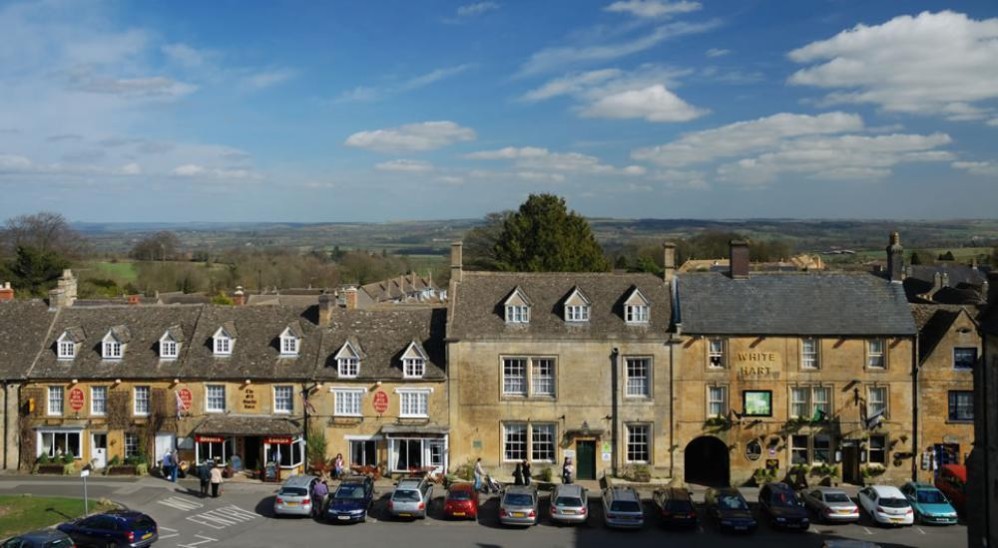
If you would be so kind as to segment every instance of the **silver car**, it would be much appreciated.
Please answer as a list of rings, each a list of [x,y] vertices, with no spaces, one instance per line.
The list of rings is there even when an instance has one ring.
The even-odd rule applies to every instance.
[[[805,490],[800,493],[806,507],[816,515],[819,520],[831,523],[837,523],[854,522],[860,519],[859,509],[844,491],[830,487],[819,487],[812,490]]]
[[[311,491],[318,478],[308,475],[294,475],[286,480],[275,497],[274,506],[274,515],[283,515],[310,516],[312,512],[312,506]]]
[[[391,516],[398,518],[414,518],[425,519],[432,496],[433,486],[425,478],[404,478],[397,483],[388,504],[388,509]]]
[[[604,522],[607,527],[616,528],[642,528],[644,523],[644,516],[642,502],[636,490],[626,487],[614,487],[604,490],[603,499]]]
[[[538,497],[535,489],[525,486],[512,486],[505,489],[501,495],[499,514],[499,520],[502,525],[529,526],[537,524],[538,506]]]
[[[586,489],[577,484],[561,484],[556,486],[550,497],[550,517],[553,522],[562,523],[585,523],[588,516],[588,501]]]

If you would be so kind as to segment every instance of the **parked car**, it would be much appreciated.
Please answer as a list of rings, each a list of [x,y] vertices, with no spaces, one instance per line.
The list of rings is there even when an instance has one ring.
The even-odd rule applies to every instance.
[[[967,473],[967,469],[964,465],[948,464],[939,468],[934,484],[936,488],[943,492],[959,514],[963,514],[965,510]]]
[[[477,519],[478,509],[479,504],[478,495],[474,490],[473,484],[467,483],[458,483],[451,485],[444,500],[444,517],[450,518]]]
[[[781,528],[803,530],[807,530],[810,525],[807,509],[790,486],[782,482],[764,484],[759,493],[759,503],[762,514],[768,517],[771,526],[775,528]]]
[[[400,518],[414,518],[425,519],[432,496],[433,486],[424,478],[403,478],[397,484],[388,503],[389,514],[393,517]]]
[[[151,545],[158,540],[158,528],[156,522],[149,516],[140,512],[127,510],[115,510],[104,513],[94,515],[70,522],[60,524],[57,529],[71,537],[74,543],[78,545],[88,546],[140,548]]]
[[[602,499],[605,525],[612,528],[642,528],[644,523],[644,515],[641,500],[636,490],[626,487],[612,487],[604,490]]]
[[[916,482],[909,482],[902,486],[901,491],[914,511],[914,519],[926,524],[952,525],[958,523],[957,512],[940,490],[926,483]]]
[[[860,517],[859,509],[844,491],[830,487],[819,487],[809,491],[801,491],[801,497],[806,507],[821,521],[832,523],[842,523],[858,521]]]
[[[913,524],[913,510],[905,497],[899,489],[893,486],[875,485],[860,490],[858,497],[860,505],[877,524],[900,526]]]
[[[663,525],[679,527],[696,527],[698,523],[697,513],[688,490],[684,488],[669,488],[656,491],[652,497],[661,517]]]
[[[538,499],[536,491],[533,487],[523,486],[507,486],[500,495],[499,520],[502,525],[529,526],[537,524],[538,508]]]
[[[717,522],[719,527],[722,531],[751,532],[755,530],[758,524],[752,514],[747,502],[738,490],[732,487],[708,489],[705,495],[705,500],[707,511]]]
[[[350,476],[343,478],[335,492],[331,494],[324,513],[325,519],[329,521],[342,522],[366,522],[367,513],[373,503],[374,489],[374,483],[372,477],[360,475],[358,476]]]
[[[559,523],[586,523],[588,516],[588,499],[586,489],[577,484],[560,484],[555,486],[550,496],[550,505],[549,512],[552,522]]]
[[[293,475],[283,483],[274,500],[274,512],[275,516],[291,515],[296,516],[312,516],[312,501],[311,496],[312,488],[319,479],[315,476],[305,475]]]
[[[48,529],[29,532],[9,539],[2,544],[0,544],[0,548],[75,548],[74,541],[64,532],[57,530]]]

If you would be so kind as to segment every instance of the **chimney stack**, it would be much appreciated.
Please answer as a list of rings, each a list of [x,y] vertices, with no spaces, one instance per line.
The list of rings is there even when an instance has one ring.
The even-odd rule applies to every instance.
[[[663,279],[666,284],[670,284],[675,276],[676,266],[676,245],[672,242],[665,242],[663,245]]]
[[[749,277],[749,245],[747,241],[737,240],[731,240],[729,243],[730,277],[733,279],[744,279]]]
[[[129,294],[131,295],[127,295],[127,301],[128,305],[136,305],[140,304],[140,295],[136,294]]]
[[[244,306],[246,303],[246,297],[242,286],[237,286],[236,290],[233,294],[233,304],[236,306]]]
[[[463,242],[458,241],[451,244],[451,263],[450,267],[451,271],[451,280],[454,281],[459,282],[463,281]]]
[[[14,300],[14,291],[11,286],[10,282],[4,282],[2,286],[0,286],[0,302],[6,302]]]
[[[49,304],[51,308],[64,308],[73,306],[77,298],[77,280],[70,269],[65,269],[61,277],[58,279],[56,288],[49,291]]]
[[[345,296],[346,310],[356,310],[358,307],[358,288],[351,286],[344,289]]]
[[[333,309],[337,306],[337,302],[335,296],[327,293],[321,293],[318,298],[318,307],[319,313],[318,318],[319,326],[325,327],[330,325]]]
[[[887,255],[887,268],[889,279],[892,283],[901,283],[904,278],[904,268],[903,247],[901,246],[899,233],[896,231],[890,233],[889,241],[889,245],[886,249]]]

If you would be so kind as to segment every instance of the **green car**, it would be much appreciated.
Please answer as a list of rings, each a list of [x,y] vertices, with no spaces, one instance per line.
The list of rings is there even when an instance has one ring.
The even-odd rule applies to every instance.
[[[943,493],[932,485],[919,482],[908,482],[900,489],[914,510],[916,520],[926,524],[950,525],[958,523],[957,513]]]

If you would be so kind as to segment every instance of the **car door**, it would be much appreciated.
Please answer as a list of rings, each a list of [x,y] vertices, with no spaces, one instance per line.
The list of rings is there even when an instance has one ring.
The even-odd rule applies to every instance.
[[[865,511],[872,514],[871,512],[871,508],[869,504],[869,488],[865,488],[860,490],[858,494],[858,498],[860,503],[861,508]]]

